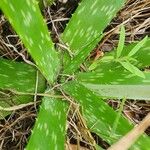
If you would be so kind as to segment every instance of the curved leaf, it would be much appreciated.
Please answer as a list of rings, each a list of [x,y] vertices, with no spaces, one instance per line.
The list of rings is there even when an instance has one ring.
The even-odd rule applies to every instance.
[[[48,30],[46,26],[46,24],[43,19],[39,8],[37,3],[36,0],[23,0],[25,1],[19,0],[0,0],[0,7],[3,11],[18,34],[25,45],[28,51],[29,52],[36,63],[42,74],[45,76],[49,83],[53,83],[56,78],[59,68],[59,60],[56,52],[54,48],[54,45],[51,40],[49,36]]]
[[[131,57],[136,53],[137,53],[139,49],[143,47],[143,46],[146,42],[148,38],[147,36],[142,40],[129,52],[128,56]]]

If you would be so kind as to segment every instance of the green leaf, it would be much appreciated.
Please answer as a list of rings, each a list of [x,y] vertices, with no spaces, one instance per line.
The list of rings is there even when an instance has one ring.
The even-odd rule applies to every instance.
[[[29,102],[33,100],[33,96],[23,95],[16,95],[10,91],[26,92],[34,93],[36,88],[36,81],[37,83],[37,92],[43,92],[45,88],[45,81],[43,77],[39,72],[37,75],[37,70],[33,67],[24,63],[19,62],[15,62],[0,58],[0,100],[0,106],[7,107],[13,106],[15,105]],[[5,114],[9,114],[11,112],[7,113],[6,113],[3,111],[0,112],[0,117],[5,117]]]
[[[93,70],[97,68],[98,67],[98,63],[101,61],[105,62],[112,61],[114,58],[114,56],[106,56],[104,57],[99,60],[94,61],[89,67],[89,70]]]
[[[126,69],[132,73],[140,77],[145,78],[145,76],[143,72],[141,71],[136,67],[129,62],[128,61],[124,62],[120,61],[118,62]]]
[[[112,129],[112,133],[110,134],[115,134],[115,132],[119,123],[121,115],[122,115],[123,109],[125,104],[126,98],[123,98],[118,111],[117,114],[117,116],[114,121]]]
[[[116,14],[121,8],[124,4],[125,0],[98,0],[92,1],[94,0],[82,0],[79,6],[76,11],[73,15],[63,34],[62,35],[62,39],[65,44],[69,46],[68,47],[73,54],[74,55],[71,61],[67,63],[67,64],[64,69],[64,73],[69,74],[69,73],[73,73],[85,59],[94,48],[99,41],[103,37],[101,36],[103,31],[107,26]]]
[[[49,83],[53,83],[54,79],[56,79],[57,74],[59,69],[59,60],[56,52],[54,48],[54,44],[53,44],[51,39],[49,36],[48,30],[46,24],[43,19],[40,10],[36,1],[37,0],[23,0],[25,1],[19,0],[0,0],[0,7],[18,34],[25,45],[28,51],[29,52],[36,63],[39,69],[48,81]]]
[[[145,100],[150,100],[150,92],[149,94],[150,85],[142,86],[144,85],[137,85],[139,86],[135,85],[104,85],[98,84],[84,83],[86,84],[82,84],[89,89],[90,89],[96,93],[104,97],[104,98],[108,98],[121,99],[124,97],[127,97],[128,99]],[[134,93],[139,93],[137,94]]]
[[[126,70],[122,67],[120,67],[116,64],[117,65],[110,63],[103,63],[103,66],[100,68],[92,72],[84,73],[79,73],[75,78],[85,86],[100,95],[104,97],[115,98],[120,98],[118,99],[125,97],[129,99],[149,100],[150,100],[150,91],[149,93],[150,85],[150,73],[148,72],[146,72],[144,73],[145,77],[144,79],[133,74]]]
[[[139,42],[138,43],[133,49],[129,52],[128,57],[132,57],[134,54],[135,56],[135,52],[136,54],[138,50],[143,47],[143,46],[146,42],[148,40],[148,36],[147,35],[144,39]]]
[[[131,63],[139,68],[143,68],[149,66],[150,66],[150,60],[149,62],[150,58],[150,38],[147,38],[146,42],[145,43],[140,49],[140,50],[135,53],[132,57],[132,59],[137,60],[132,62],[134,63]],[[122,57],[126,57],[138,43],[138,42],[130,44],[129,43],[126,47],[125,45],[124,48],[122,52]],[[101,59],[105,59],[105,57],[112,56],[114,56],[116,51],[117,50],[113,50],[113,51],[106,53],[104,57]],[[103,61],[99,60],[99,62],[97,66],[97,68],[99,68],[103,66]],[[131,59],[130,56],[129,58]]]
[[[88,70],[89,68],[90,71],[95,69],[97,67],[97,63],[99,62],[95,61],[89,66]]]
[[[82,82],[88,82],[96,84],[96,83],[99,84],[120,85],[130,85],[128,84],[135,85],[150,85],[150,79],[149,72],[145,72],[145,79],[139,77],[133,74],[132,74],[121,66],[118,65],[118,63],[110,62],[103,62],[105,63],[101,63],[101,67],[100,65],[96,70],[92,72],[79,73],[75,76],[75,80],[76,79]]]
[[[117,113],[106,103],[98,96],[84,86],[75,81],[71,81],[73,82],[69,82],[63,86],[63,90],[77,102],[79,103],[82,109],[83,116],[87,124],[89,130],[95,133],[110,144],[114,143],[134,127],[122,116],[120,116],[119,122],[115,131],[114,134],[111,135],[111,133],[113,129],[113,125],[115,120],[117,116]],[[148,150],[150,145],[150,139],[148,136],[144,135],[132,146],[132,148],[130,148],[134,150],[136,148],[141,149]]]
[[[65,142],[66,126],[67,110],[68,106],[66,102],[61,100],[62,99],[56,99],[52,98],[44,97],[41,104],[39,113],[31,136],[26,148],[26,150],[51,150],[61,150],[65,149]]]
[[[124,26],[121,26],[120,36],[118,46],[116,52],[116,57],[119,58],[120,57],[124,46],[125,40],[125,30]]]

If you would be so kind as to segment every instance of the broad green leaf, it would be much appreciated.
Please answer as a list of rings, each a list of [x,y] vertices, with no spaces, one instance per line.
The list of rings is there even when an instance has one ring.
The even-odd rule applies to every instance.
[[[16,95],[10,91],[27,92],[34,93],[36,88],[36,82],[38,83],[37,90],[37,92],[43,92],[45,88],[45,81],[43,77],[39,72],[37,75],[37,70],[33,67],[24,63],[19,62],[15,62],[0,58],[0,106],[7,107],[8,107],[19,104],[29,102],[33,100],[33,96],[21,95]],[[5,114],[10,114],[3,111],[1,112],[0,113],[0,118],[5,116],[3,115]]]
[[[148,38],[147,35],[145,38],[138,43],[137,44],[129,53],[128,56],[131,57],[136,53],[137,53],[138,50],[140,50],[140,47],[141,49],[146,42]]]
[[[90,89],[104,97],[119,98],[119,99],[125,97],[130,99],[149,100],[150,100],[150,91],[149,93],[150,85],[150,74],[149,72],[145,72],[145,77],[144,79],[133,74],[126,70],[122,67],[120,67],[116,64],[112,63],[103,63],[103,64],[99,70],[97,69],[96,71],[85,73],[79,73],[75,78],[85,86]]]
[[[131,73],[127,70],[122,67],[121,64],[119,67],[118,63],[106,62],[105,63],[101,63],[101,67],[100,65],[95,71],[89,72],[85,72],[79,73],[75,76],[75,80],[76,79],[80,81],[85,83],[88,82],[96,84],[97,82],[97,84],[118,85],[130,85],[128,84],[135,85],[150,85],[150,73],[148,72],[144,72],[145,76],[145,79],[139,77]]]
[[[68,49],[73,53],[73,57],[71,61],[72,62],[67,63],[67,64],[64,71],[64,73],[70,74],[68,73],[73,73],[85,59],[94,48],[99,41],[103,37],[101,36],[103,31],[114,17],[119,10],[121,9],[124,4],[125,0],[97,0],[82,0],[79,6],[73,15],[66,28],[63,34],[62,35],[62,39],[65,44],[68,45]]]
[[[120,116],[119,122],[114,133],[114,134],[111,135],[111,133],[113,129],[113,125],[115,120],[117,116],[117,112],[116,112],[106,103],[97,95],[95,94],[84,86],[79,83],[75,81],[71,81],[73,82],[69,82],[63,86],[63,90],[77,102],[80,104],[83,116],[86,121],[89,130],[90,130],[98,135],[110,144],[114,143],[134,127],[122,116]],[[148,136],[144,135],[132,146],[132,148],[130,148],[134,150],[136,148],[146,150],[148,150],[150,145],[150,139]]]
[[[44,97],[41,104],[39,114],[32,132],[31,136],[27,145],[26,150],[61,150],[65,149],[65,143],[66,127],[67,109],[68,106],[66,102],[61,100],[62,99],[56,99],[52,98]]]
[[[58,72],[59,66],[59,60],[56,52],[54,48],[54,44],[53,44],[49,35],[48,30],[46,24],[43,19],[39,8],[37,3],[36,0],[23,0],[25,1],[19,0],[0,0],[0,7],[18,34],[25,45],[28,51],[29,52],[36,63],[39,69],[48,81],[49,83],[53,83],[54,79],[55,79]]]
[[[118,46],[116,52],[116,56],[118,59],[121,55],[125,42],[125,30],[124,26],[121,26],[120,36]]]
[[[127,97],[128,99],[145,100],[150,100],[150,92],[149,94],[150,85],[145,85],[147,86],[143,85],[104,85],[98,84],[84,83],[86,84],[82,84],[89,89],[90,89],[96,93],[104,97],[105,98],[109,98],[120,99],[124,97]]]
[[[145,76],[143,72],[141,71],[136,67],[129,62],[128,61],[124,62],[120,61],[119,63],[126,69],[135,75],[136,75],[140,77],[145,78]]]

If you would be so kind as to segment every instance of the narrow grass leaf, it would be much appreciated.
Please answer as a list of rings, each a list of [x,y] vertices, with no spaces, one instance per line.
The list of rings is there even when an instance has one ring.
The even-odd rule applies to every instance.
[[[24,63],[19,62],[15,62],[8,60],[0,58],[0,106],[4,107],[8,107],[23,103],[25,103],[29,102],[33,100],[33,96],[26,95],[22,96],[20,95],[16,95],[10,91],[14,90],[20,92],[27,92],[34,93],[36,88],[36,82],[38,83],[37,90],[37,92],[43,92],[45,88],[45,81],[42,75],[40,74],[38,74],[38,79],[37,76],[37,70],[33,67]],[[0,114],[1,115],[0,118],[3,117],[5,117],[4,114],[8,114],[11,112],[7,113],[3,112],[5,111],[1,111]]]
[[[31,136],[27,145],[26,150],[51,150],[49,149],[56,150],[61,150],[65,149],[65,138],[66,130],[65,132],[66,127],[67,109],[68,106],[66,102],[64,102],[60,99],[56,99],[52,98],[44,97],[41,104],[39,114],[32,132]]]
[[[120,61],[118,62],[126,69],[137,76],[142,77],[140,78],[145,78],[145,76],[143,72],[141,71],[136,67],[129,62],[128,61],[124,62]]]
[[[124,46],[125,40],[125,27],[123,26],[121,26],[120,35],[118,46],[116,52],[116,57],[119,58],[120,57]]]
[[[99,42],[102,37],[102,33],[103,31],[114,17],[119,10],[121,9],[124,4],[125,0],[99,0],[95,0],[93,3],[93,0],[82,0],[80,4],[69,22],[63,34],[62,33],[62,38],[63,42],[67,45],[70,50],[74,55],[71,61],[65,67],[64,73],[73,73],[80,65],[94,48],[98,42]]]
[[[149,62],[150,58],[150,38],[148,37],[143,46],[135,53],[134,54],[131,58],[137,60],[132,62],[134,63],[131,64],[133,64],[139,68],[143,68],[149,66],[150,66],[150,60]],[[126,56],[124,57],[128,56],[129,53],[136,47],[139,42],[138,41],[135,43],[129,44],[125,46],[124,47],[124,48],[122,52],[122,57]],[[116,51],[117,50],[113,50],[113,51],[106,53],[104,57],[102,58],[105,59],[105,57],[112,56],[114,56]],[[99,62],[97,65],[98,67],[96,68],[98,68],[102,67],[103,63],[100,59]]]
[[[142,48],[144,44],[145,44],[148,39],[148,37],[147,35],[144,39],[137,43],[137,45],[129,52],[128,56],[131,57],[136,53],[137,53],[138,49],[139,51],[141,47]]]
[[[97,63],[99,62],[95,61],[89,66],[88,70],[89,68],[90,71],[95,69],[97,67]]]
[[[133,128],[133,125],[128,122],[121,114],[119,121],[119,122],[115,131],[115,134],[111,135],[111,134],[113,127],[114,121],[117,116],[117,112],[114,111],[107,103],[102,100],[102,98],[95,94],[84,86],[75,81],[71,81],[64,85],[63,86],[63,90],[77,102],[79,103],[82,108],[82,111],[84,119],[85,119],[89,130],[95,133],[110,144],[114,143],[115,142],[123,136],[129,131]],[[141,149],[148,150],[150,145],[150,139],[148,136],[144,135],[132,146],[132,148],[130,148],[134,150],[136,148]]]
[[[54,79],[56,79],[57,74],[59,69],[59,60],[56,52],[54,48],[54,44],[53,44],[48,32],[48,30],[46,24],[43,19],[39,8],[37,3],[36,0],[23,0],[25,1],[19,0],[0,0],[0,7],[18,34],[25,45],[28,51],[29,52],[36,63],[37,66],[42,73],[48,81],[49,83],[53,83]]]
[[[127,98],[123,98],[119,107],[119,109],[117,113],[117,117],[115,118],[114,123],[112,128],[112,132],[111,135],[115,134],[115,132],[117,129],[121,115],[122,115],[122,113],[126,99]]]

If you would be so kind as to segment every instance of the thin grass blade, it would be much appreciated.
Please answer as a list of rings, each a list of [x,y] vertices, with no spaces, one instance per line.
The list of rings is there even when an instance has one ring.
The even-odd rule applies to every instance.
[[[121,26],[120,35],[118,46],[116,51],[116,55],[118,59],[120,57],[124,46],[125,40],[125,27],[123,26]]]
[[[119,63],[126,69],[133,74],[142,78],[145,78],[145,76],[143,72],[129,62],[127,60],[126,62],[120,61]]]
[[[138,61],[133,61],[132,64],[137,67],[142,69],[142,68],[150,66],[150,60],[149,62],[150,58],[150,38],[148,37],[146,41],[145,40],[144,44],[142,44],[143,46],[135,53],[134,54],[133,56],[132,54],[132,59],[134,59]],[[123,56],[127,57],[130,52],[138,45],[138,42],[130,44],[129,44],[125,46],[124,47],[124,48],[122,52],[122,57],[125,57]],[[102,60],[108,57],[116,55],[115,54],[115,50],[116,52],[115,48],[112,52],[106,53],[104,57],[103,56]],[[97,66],[97,68],[99,68],[103,66],[103,61],[102,61],[99,59]]]
[[[148,39],[148,36],[147,36],[142,40],[129,52],[128,56],[131,57],[136,53],[137,53],[138,49],[139,51],[141,47],[142,48],[144,44],[145,44]]]

